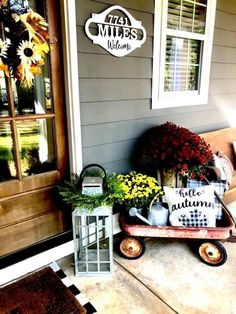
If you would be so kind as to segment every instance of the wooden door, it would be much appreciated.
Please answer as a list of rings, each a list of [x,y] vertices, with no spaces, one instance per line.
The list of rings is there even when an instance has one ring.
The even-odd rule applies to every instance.
[[[45,57],[45,64],[41,67],[42,74],[35,76],[33,86],[29,88],[22,87],[14,78],[12,74],[9,79],[4,71],[0,71],[0,207],[0,256],[8,254],[68,230],[70,225],[58,195],[56,186],[64,178],[67,168],[66,119],[64,96],[64,88],[62,68],[59,10],[59,1],[53,0],[33,0],[28,2],[30,7],[44,17],[48,23],[48,28],[50,52]],[[14,9],[13,5],[18,6],[23,10],[27,1],[7,1],[5,10]],[[8,33],[6,21],[1,21],[2,39],[7,39]],[[21,20],[16,29],[16,36],[21,36]],[[18,11],[18,16],[25,11]],[[11,56],[7,55],[9,62]]]

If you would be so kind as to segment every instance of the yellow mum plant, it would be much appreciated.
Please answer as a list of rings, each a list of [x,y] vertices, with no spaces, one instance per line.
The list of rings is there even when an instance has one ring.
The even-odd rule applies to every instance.
[[[119,199],[119,204],[125,205],[128,208],[134,207],[139,208],[149,207],[150,203],[155,196],[157,198],[163,194],[162,189],[157,180],[153,177],[145,175],[141,173],[137,173],[134,171],[132,171],[127,174],[123,175],[118,175],[117,177],[121,182],[121,186],[124,192],[123,197]]]

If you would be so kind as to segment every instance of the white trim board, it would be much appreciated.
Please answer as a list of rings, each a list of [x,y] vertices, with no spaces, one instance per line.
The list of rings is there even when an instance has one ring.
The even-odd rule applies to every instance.
[[[75,1],[67,0],[60,0],[61,7],[63,47],[65,84],[66,100],[67,122],[68,135],[69,155],[70,169],[71,173],[75,173],[79,174],[82,169],[82,149],[81,128],[80,107],[79,84],[78,62],[77,45],[76,22],[76,12]]]

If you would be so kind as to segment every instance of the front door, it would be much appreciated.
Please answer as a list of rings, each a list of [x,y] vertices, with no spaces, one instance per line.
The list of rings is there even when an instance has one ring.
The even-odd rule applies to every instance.
[[[58,196],[56,186],[64,177],[68,166],[67,162],[66,123],[62,67],[60,30],[59,19],[59,1],[53,0],[34,0],[30,1],[20,0],[0,1],[5,4],[1,8],[1,47],[6,50],[1,49],[0,58],[0,178],[0,256],[8,254],[65,231],[70,227]],[[37,52],[42,55],[36,58],[34,47],[38,47],[38,39],[43,45],[44,35],[49,44],[50,50],[47,54],[45,46],[40,46],[43,50]],[[43,16],[48,23],[48,29],[42,20],[35,14],[28,18],[27,14],[29,8]],[[8,24],[7,17],[9,12],[14,14],[16,25],[11,30],[12,24]],[[21,75],[20,79],[14,69],[16,58],[20,60],[22,68],[17,68]],[[36,33],[30,34],[31,26],[36,29]],[[8,70],[1,65],[8,64]]]

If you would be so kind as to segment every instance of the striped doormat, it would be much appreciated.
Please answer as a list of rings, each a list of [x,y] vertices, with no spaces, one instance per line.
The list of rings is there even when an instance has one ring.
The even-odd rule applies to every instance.
[[[85,309],[87,312],[87,314],[92,314],[97,312],[93,305],[91,304],[81,292],[71,281],[61,269],[57,263],[55,262],[54,262],[49,265],[61,280],[66,287],[72,292],[75,297],[79,302]]]
[[[51,313],[56,314],[92,314],[97,312],[93,306],[70,280],[60,268],[56,262],[53,263],[41,269],[22,277],[17,280],[7,284],[0,288],[0,313],[18,314],[22,313],[35,314],[47,314]]]

